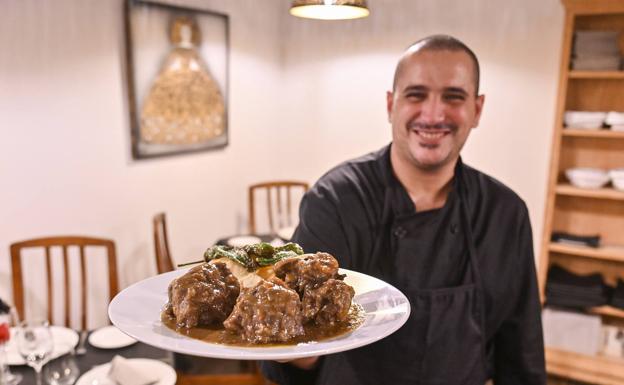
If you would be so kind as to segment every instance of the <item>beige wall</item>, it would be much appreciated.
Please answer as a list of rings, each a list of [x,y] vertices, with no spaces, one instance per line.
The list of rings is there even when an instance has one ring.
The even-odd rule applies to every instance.
[[[343,159],[376,149],[391,139],[386,115],[385,92],[391,88],[394,65],[403,49],[419,38],[432,34],[443,33],[454,35],[469,45],[479,57],[481,66],[481,92],[487,96],[480,126],[471,135],[463,153],[464,159],[467,163],[492,175],[513,188],[528,204],[533,225],[536,245],[541,237],[551,136],[553,126],[563,22],[563,8],[556,0],[488,0],[466,1],[450,0],[416,1],[378,0],[370,2],[371,18],[340,23],[328,23],[287,18],[285,24],[284,93],[290,97],[284,100],[285,130],[294,130],[290,138],[295,145],[291,154],[305,154],[305,159],[314,158],[316,162],[294,162],[287,165],[295,172],[299,169],[313,181],[325,170]],[[308,141],[297,141],[297,137],[306,137]]]
[[[137,162],[131,159],[124,83],[121,0],[0,0],[0,203],[0,297],[10,295],[8,247],[12,241],[54,234],[91,234],[116,240],[122,287],[154,273],[150,217],[159,210],[169,213],[172,252],[178,262],[192,260],[218,237],[246,229],[246,185],[262,179],[283,178],[314,180],[337,162],[378,148],[390,141],[390,130],[385,117],[385,92],[390,86],[394,64],[402,49],[415,39],[431,33],[451,33],[472,46],[480,58],[486,104],[481,126],[474,132],[465,150],[466,161],[511,185],[528,203],[537,241],[541,234],[548,155],[553,121],[563,13],[559,2],[552,0],[471,0],[370,0],[372,17],[358,21],[326,22],[295,19],[287,14],[288,0],[202,0],[170,1],[229,13],[231,26],[230,69],[230,145],[223,150]]]

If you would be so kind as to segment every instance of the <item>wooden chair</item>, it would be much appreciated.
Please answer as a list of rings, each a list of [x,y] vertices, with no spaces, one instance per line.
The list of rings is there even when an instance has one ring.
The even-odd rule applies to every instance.
[[[251,185],[248,190],[249,210],[249,230],[251,234],[257,234],[256,211],[257,206],[256,201],[256,197],[260,191],[264,191],[266,198],[266,211],[268,218],[269,229],[271,234],[276,234],[279,229],[297,224],[293,222],[293,212],[297,215],[297,206],[293,207],[293,195],[298,192],[302,195],[308,190],[308,183],[295,181],[270,181]]]
[[[63,267],[64,305],[64,326],[71,327],[70,323],[72,306],[71,299],[71,293],[79,289],[81,294],[80,311],[80,330],[87,330],[87,315],[88,287],[86,266],[87,258],[85,251],[85,247],[104,247],[107,255],[108,272],[109,301],[118,293],[118,281],[115,246],[112,240],[96,238],[75,236],[57,236],[27,240],[11,244],[10,248],[11,256],[14,304],[20,317],[24,317],[24,295],[25,283],[23,278],[22,259],[24,249],[43,248],[45,252],[45,260],[47,284],[47,316],[51,323],[59,324],[53,321],[53,282],[51,248],[62,248],[62,256],[61,263]],[[80,288],[71,287],[69,259],[68,252],[69,247],[78,247],[79,255]],[[39,263],[36,261],[29,261],[28,263]]]
[[[167,232],[166,217],[165,213],[162,212],[157,214],[153,217],[153,232],[155,249],[157,272],[160,274],[171,271],[175,269],[172,261],[171,254],[169,249]]]

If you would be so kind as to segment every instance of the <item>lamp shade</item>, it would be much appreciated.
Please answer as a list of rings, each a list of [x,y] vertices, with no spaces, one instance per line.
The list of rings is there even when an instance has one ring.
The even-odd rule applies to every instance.
[[[366,4],[366,0],[294,0],[290,9],[290,14],[297,17],[317,19],[328,20],[336,20],[362,18],[368,16],[370,12]]]

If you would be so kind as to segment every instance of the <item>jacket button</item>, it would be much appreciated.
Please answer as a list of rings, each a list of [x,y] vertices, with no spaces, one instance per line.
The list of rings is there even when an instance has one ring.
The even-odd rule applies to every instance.
[[[459,226],[456,224],[452,224],[450,228],[450,232],[453,234],[457,234],[459,231]]]
[[[398,238],[402,238],[406,235],[407,231],[403,228],[399,226],[400,227],[395,228],[394,233],[394,235]]]

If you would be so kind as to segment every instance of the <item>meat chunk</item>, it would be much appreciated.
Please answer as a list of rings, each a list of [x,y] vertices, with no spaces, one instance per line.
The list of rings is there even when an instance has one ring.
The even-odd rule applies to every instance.
[[[302,322],[301,304],[298,294],[290,289],[268,281],[263,281],[253,288],[245,288],[239,297],[232,313],[223,323],[226,330],[240,335],[246,341],[253,343],[285,342],[304,333]]]
[[[167,305],[167,312],[174,317],[178,326],[189,328],[201,325],[217,324],[223,322],[231,312],[235,304],[240,291],[240,286],[238,280],[232,274],[225,264],[219,263],[210,264],[206,263],[192,268],[185,274],[173,280],[170,284],[168,290],[169,301]]]
[[[338,262],[333,256],[327,253],[320,252],[315,254],[307,254],[300,257],[287,258],[278,262],[274,265],[274,271],[276,276],[284,281],[289,287],[298,292],[301,297],[307,288],[314,288],[326,281],[333,278],[339,278],[338,273]]]
[[[334,279],[330,279],[317,287],[307,289],[303,295],[302,306],[303,316],[306,323],[311,321],[320,326],[332,325],[338,322],[343,322],[347,320],[351,304],[352,299],[355,293],[353,288],[340,280]]]

